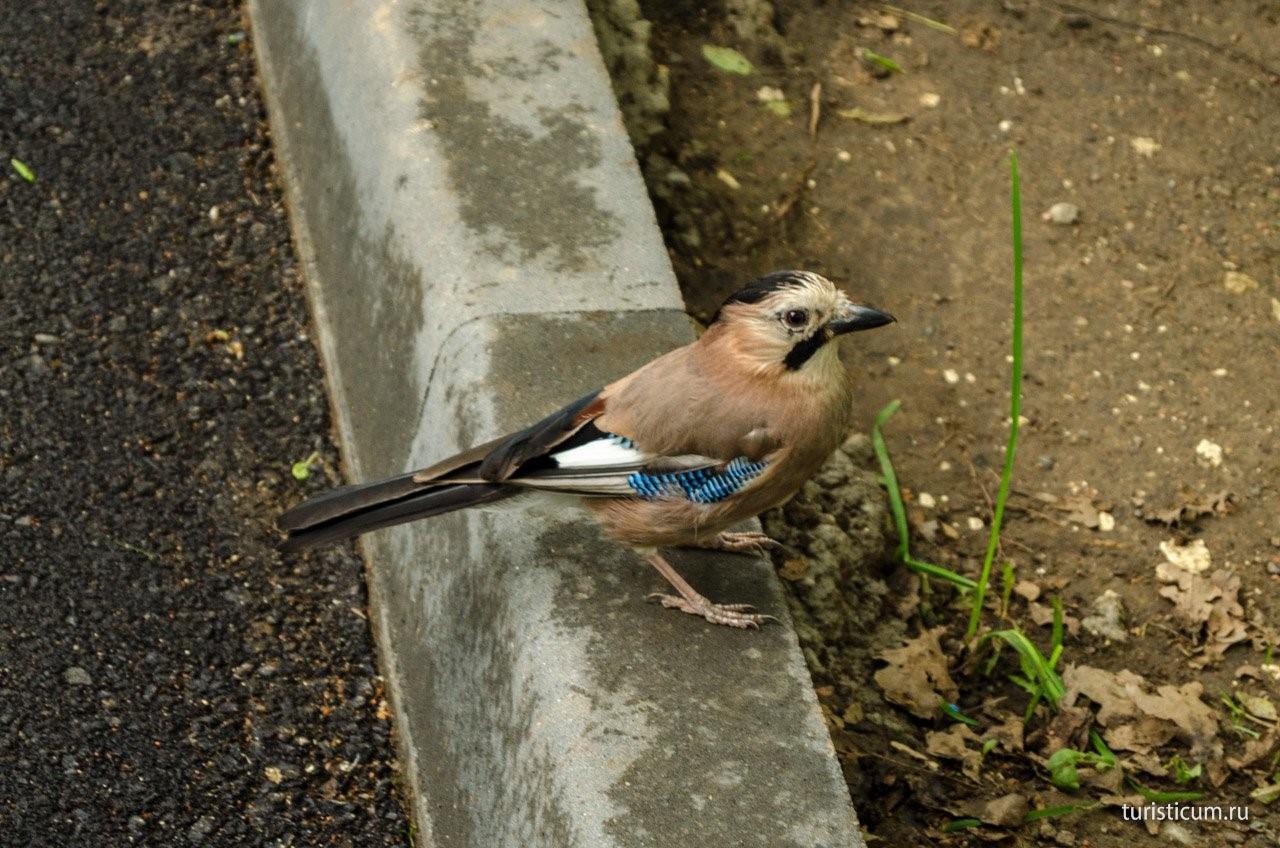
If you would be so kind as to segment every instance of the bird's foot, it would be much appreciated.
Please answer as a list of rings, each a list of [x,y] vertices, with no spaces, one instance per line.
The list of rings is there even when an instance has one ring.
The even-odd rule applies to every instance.
[[[750,531],[746,532],[721,532],[704,546],[709,549],[729,552],[762,554],[768,550],[784,550],[785,546],[761,532]]]
[[[678,595],[654,592],[647,599],[659,601],[664,608],[674,608],[689,614],[700,616],[710,623],[744,629],[757,629],[764,623],[771,621],[777,623],[778,619],[774,616],[752,612],[755,608],[750,604],[717,604],[700,595],[695,595],[693,599]]]

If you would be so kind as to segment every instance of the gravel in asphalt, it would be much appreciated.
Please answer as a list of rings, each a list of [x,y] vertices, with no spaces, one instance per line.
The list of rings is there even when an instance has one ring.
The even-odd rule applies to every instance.
[[[281,508],[336,481],[327,403],[278,186],[248,38],[234,2],[44,0],[11,7],[0,18],[0,560],[0,845],[406,845],[409,839],[390,738],[391,726],[371,643],[360,562],[347,547],[282,562],[271,521]],[[290,465],[318,451],[310,480],[294,480]],[[13,156],[35,173],[30,183],[8,162]]]

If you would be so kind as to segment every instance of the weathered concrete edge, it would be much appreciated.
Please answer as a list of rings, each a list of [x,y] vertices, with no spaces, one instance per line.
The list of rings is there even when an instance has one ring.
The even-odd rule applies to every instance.
[[[351,467],[358,468],[366,464],[357,459],[363,454],[358,430],[351,422],[352,409],[345,403],[346,395],[337,377],[344,367],[344,358],[339,341],[334,335],[335,324],[327,312],[324,273],[317,259],[316,236],[299,188],[302,177],[296,170],[298,159],[290,148],[291,132],[278,101],[270,49],[255,32],[255,39],[265,83],[267,103],[273,124],[278,157],[284,172],[294,234],[305,269],[309,292],[319,332],[319,342],[329,380],[340,444]],[[430,836],[432,824],[422,786],[416,786],[420,768],[416,762],[419,746],[414,743],[411,721],[415,706],[400,685],[404,672],[399,661],[400,646],[385,613],[391,606],[384,595],[390,587],[372,573],[374,560],[413,559],[413,549],[380,537],[369,549],[371,601],[375,608],[375,631],[381,650],[381,657],[395,707],[398,737],[410,780],[414,787],[413,810],[422,833]],[[846,796],[841,809],[831,809],[832,821],[847,821],[847,827],[819,828],[822,832],[817,842],[804,835],[806,822],[794,822],[795,844],[832,845],[861,845]],[[821,769],[841,785],[834,796],[838,800],[843,793],[843,786],[830,744],[821,726],[812,692],[805,677],[800,688],[806,695],[802,710],[809,727],[797,727],[796,746],[812,747],[814,726],[825,745],[830,768]],[[504,330],[495,316],[468,317],[458,343],[465,346],[469,336],[484,337],[482,344],[491,346]],[[779,588],[769,569],[762,567],[744,569],[737,563],[746,580],[728,580],[732,583],[767,582],[768,605],[779,610],[783,608]],[[655,630],[672,632],[658,634],[657,641],[690,639],[678,615],[657,619]],[[496,399],[472,398],[468,409],[465,402],[454,404],[453,415],[458,418],[477,411],[473,404],[492,407],[477,416],[480,420],[504,417],[491,409],[501,405]],[[792,675],[803,668],[793,634],[788,629],[783,640],[790,655],[786,673]],[[677,341],[684,328],[676,302],[667,317],[654,316],[660,321],[666,320],[673,328],[666,336]],[[475,362],[482,363],[472,378],[477,380],[491,376],[492,355],[486,354],[474,357]],[[692,568],[708,572],[700,576],[701,584],[715,583],[716,576],[709,562],[693,563]],[[578,321],[583,317],[555,310],[534,313],[552,320]],[[517,522],[504,527],[500,517],[489,529],[499,536],[505,531],[519,532],[527,527]],[[621,326],[632,323],[636,308],[627,308],[619,312],[625,320]],[[594,83],[608,88],[608,80],[600,66]],[[261,19],[259,2],[251,2],[249,7],[252,17]],[[511,541],[498,538],[484,543],[499,548]],[[653,615],[652,609],[637,605],[645,616]],[[394,278],[398,271],[383,271],[382,276]],[[319,235],[340,239],[343,234],[323,233]],[[437,358],[444,357],[444,348],[436,352]],[[596,312],[588,320],[601,320]],[[712,633],[710,639],[718,639],[720,634]],[[403,567],[412,570],[410,562]],[[653,312],[642,308],[639,312]]]

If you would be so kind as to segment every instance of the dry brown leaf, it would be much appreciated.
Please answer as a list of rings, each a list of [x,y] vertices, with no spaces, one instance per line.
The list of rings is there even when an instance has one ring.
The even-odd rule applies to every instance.
[[[1226,760],[1227,764],[1233,769],[1242,770],[1247,768],[1269,756],[1280,737],[1280,733],[1275,728],[1261,736],[1246,743],[1244,750],[1239,757],[1231,757]]]
[[[1013,593],[1023,598],[1028,601],[1037,601],[1042,593],[1039,585],[1031,581],[1023,580],[1018,580],[1013,587]]]
[[[1235,495],[1226,490],[1206,494],[1183,488],[1172,506],[1145,512],[1144,519],[1149,523],[1163,524],[1169,527],[1191,524],[1203,517],[1217,515],[1227,514],[1233,511],[1237,502]]]
[[[1121,597],[1114,590],[1108,589],[1093,601],[1091,606],[1092,614],[1081,619],[1081,625],[1090,633],[1115,642],[1127,642],[1128,634],[1123,625],[1124,607]]]
[[[1012,793],[994,799],[973,801],[963,805],[956,810],[958,815],[976,818],[987,824],[1009,827],[1022,825],[1029,807],[1027,797],[1019,793]]]
[[[1145,752],[1165,744],[1176,735],[1177,729],[1173,723],[1166,720],[1153,718],[1148,716],[1130,724],[1124,724],[1107,730],[1104,734],[1105,741],[1114,749],[1128,751]]]
[[[1109,767],[1101,770],[1083,767],[1078,769],[1078,774],[1082,784],[1111,793],[1117,793],[1123,788],[1124,780],[1124,769],[1117,767]]]
[[[1085,743],[1086,731],[1092,721],[1092,715],[1086,707],[1069,706],[1064,704],[1057,713],[1053,716],[1045,727],[1043,739],[1040,749],[1048,755],[1063,748],[1083,749]]]
[[[1193,664],[1204,665],[1219,661],[1229,647],[1248,638],[1243,608],[1239,601],[1240,578],[1232,572],[1220,569],[1207,577],[1176,569],[1162,570],[1157,568],[1157,576],[1168,584],[1158,593],[1175,604],[1175,613],[1187,623],[1198,626],[1197,635],[1203,637],[1202,656]]]
[[[941,702],[954,703],[958,696],[958,688],[950,676],[938,637],[946,628],[941,627],[922,632],[918,637],[908,640],[903,647],[880,652],[878,658],[888,662],[888,666],[875,672],[874,679],[890,702],[903,706],[919,718],[930,719],[938,717]]]
[[[1103,510],[1103,506],[1095,503],[1097,493],[1090,490],[1061,497],[1055,505],[1058,509],[1068,513],[1066,517],[1068,521],[1094,530],[1100,526],[1099,512]]]
[[[1238,693],[1237,699],[1249,714],[1260,720],[1270,723],[1274,723],[1280,720],[1275,704],[1268,698],[1247,693]]]
[[[978,743],[979,738],[967,725],[957,723],[945,731],[929,731],[926,735],[926,751],[934,756],[960,761],[963,774],[977,781],[979,775],[982,757],[980,751],[969,747],[968,742]]]
[[[981,741],[985,742],[991,739],[996,739],[1004,752],[1014,752],[1023,750],[1024,742],[1025,725],[1021,717],[1013,715],[1008,715],[1003,722],[987,729],[981,736]]]
[[[1048,626],[1052,625],[1054,613],[1051,606],[1032,601],[1028,603],[1028,612],[1033,622],[1039,626]],[[1063,623],[1069,635],[1077,635],[1080,628],[1080,621],[1077,617],[1063,613]]]
[[[1099,705],[1098,722],[1110,731],[1124,725],[1155,719],[1170,723],[1176,727],[1176,735],[1191,744],[1193,756],[1199,760],[1216,759],[1222,755],[1222,743],[1218,738],[1219,720],[1217,714],[1201,700],[1203,685],[1197,680],[1178,685],[1160,685],[1154,693],[1148,691],[1148,685],[1144,678],[1126,670],[1115,673],[1087,666],[1068,666],[1062,674],[1067,691],[1062,703],[1072,707],[1079,694]],[[1135,744],[1155,737],[1156,731],[1152,725],[1147,724],[1130,732],[1126,740]]]

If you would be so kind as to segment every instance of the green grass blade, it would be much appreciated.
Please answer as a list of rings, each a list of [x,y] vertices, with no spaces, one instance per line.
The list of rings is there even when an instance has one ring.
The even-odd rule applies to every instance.
[[[1153,803],[1176,803],[1199,800],[1205,798],[1205,793],[1198,791],[1157,791],[1145,786],[1132,778],[1128,778],[1127,782],[1147,800]]]
[[[1009,629],[989,633],[983,638],[983,642],[993,639],[998,639],[1006,643],[1017,652],[1027,677],[1038,685],[1040,694],[1056,709],[1066,690],[1062,680],[1038,649],[1022,632],[1016,629]]]
[[[865,59],[893,73],[902,73],[903,69],[898,63],[891,59],[875,52],[869,49],[863,48],[862,52]]]
[[[899,483],[883,434],[883,426],[901,405],[901,400],[893,400],[878,413],[872,427],[871,436],[873,449],[880,465],[882,481],[886,488],[898,538],[896,553],[900,561],[909,568],[919,573],[947,581],[964,589],[974,589],[977,584],[971,579],[939,566],[915,559],[910,555],[908,525]]]
[[[889,497],[891,509],[899,539],[897,551],[900,559],[908,558],[908,528],[905,510],[895,469],[892,464],[882,432],[884,424],[900,407],[902,401],[894,399],[877,414],[871,433],[873,449],[878,460]]]
[[[1089,736],[1091,743],[1101,759],[1102,763],[1109,767],[1115,766],[1117,762],[1115,754],[1106,744],[1096,730],[1090,729]]]
[[[986,553],[971,608],[969,624],[966,633],[966,640],[972,640],[977,633],[986,591],[999,541],[1005,506],[1009,493],[1020,427],[1021,392],[1023,347],[1022,340],[1023,310],[1023,267],[1020,178],[1017,153],[1013,152],[1010,157],[1013,270],[1012,367],[1010,403],[1010,427],[999,488],[995,503]]]
[[[949,822],[941,827],[941,831],[945,833],[951,833],[982,826],[981,820],[974,818],[961,818]]]
[[[16,158],[10,158],[10,164],[14,171],[23,179],[29,183],[35,183],[36,177],[31,168],[22,161]]]
[[[942,567],[907,556],[903,561],[906,566],[924,575],[938,578],[949,582],[965,590],[975,589],[977,585],[976,581]]]
[[[957,705],[942,701],[940,704],[940,710],[946,715],[954,720],[970,726],[979,726],[979,721],[960,712]]]
[[[945,23],[905,9],[895,6],[886,4],[881,7],[888,11],[925,25],[933,29],[953,35],[957,34],[957,30],[953,27]]]

